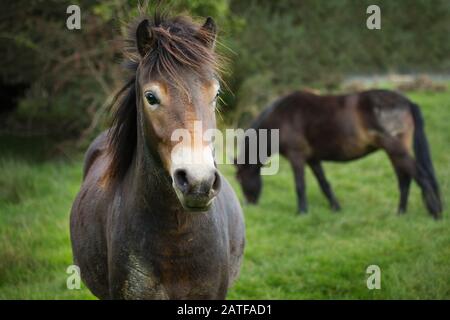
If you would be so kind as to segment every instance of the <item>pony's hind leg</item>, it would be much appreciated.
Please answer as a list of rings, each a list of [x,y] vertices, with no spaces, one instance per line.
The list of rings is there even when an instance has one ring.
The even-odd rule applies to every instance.
[[[411,181],[412,179],[410,174],[404,171],[401,167],[397,166],[395,162],[393,160],[392,162],[397,178],[400,194],[400,199],[398,209],[398,213],[401,214],[405,213],[407,209],[407,204],[408,200]]]
[[[326,178],[325,173],[322,166],[320,161],[311,161],[308,163],[316,178],[319,184],[322,191],[328,200],[332,209],[336,211],[340,210],[340,205],[333,191],[331,186]]]
[[[406,206],[411,178],[413,178],[419,186],[421,188],[424,201],[428,210],[435,218],[439,218],[436,197],[433,187],[427,176],[418,165],[415,160],[410,154],[407,147],[406,147],[398,140],[392,137],[386,137],[382,139],[382,145],[389,157],[398,177],[400,192],[400,199],[399,212],[406,211]]]

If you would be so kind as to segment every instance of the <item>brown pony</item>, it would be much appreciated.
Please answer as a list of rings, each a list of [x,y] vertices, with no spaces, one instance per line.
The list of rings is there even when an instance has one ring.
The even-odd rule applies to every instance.
[[[243,253],[245,237],[242,211],[235,194],[226,180],[216,169],[211,143],[202,140],[194,143],[173,141],[171,134],[180,128],[193,135],[194,121],[200,120],[204,130],[216,127],[214,109],[219,90],[218,74],[218,58],[214,51],[216,23],[210,18],[201,26],[184,17],[168,19],[158,15],[151,19],[141,19],[132,30],[132,37],[127,51],[132,78],[119,93],[111,129],[97,137],[86,153],[83,185],[73,204],[71,215],[71,239],[75,264],[80,267],[82,279],[94,295],[102,299],[223,299],[239,271]],[[200,154],[194,162],[182,156]]]
[[[305,195],[304,169],[306,164],[310,166],[323,192],[329,201],[332,209],[339,210],[340,206],[321,166],[321,161],[349,161],[363,157],[379,149],[386,150],[397,176],[400,191],[399,214],[406,211],[411,178],[415,180],[421,188],[424,200],[429,212],[434,218],[439,218],[442,210],[439,189],[432,163],[428,144],[424,130],[424,123],[419,107],[400,94],[385,90],[371,90],[354,94],[335,96],[320,96],[305,92],[294,92],[277,100],[254,121],[251,127],[255,129],[279,129],[279,153],[288,159],[294,171],[299,212],[307,212],[307,201]],[[246,198],[251,204],[258,201],[262,185],[260,174],[262,163],[251,164],[237,164],[237,178],[241,185]],[[248,153],[248,142],[242,151]],[[412,155],[414,149],[415,160]]]

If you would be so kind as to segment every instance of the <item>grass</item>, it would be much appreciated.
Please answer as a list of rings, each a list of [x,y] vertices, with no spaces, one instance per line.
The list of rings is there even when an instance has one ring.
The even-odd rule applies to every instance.
[[[396,181],[387,157],[380,152],[358,161],[345,164],[325,164],[325,170],[344,208],[339,214],[332,213],[309,170],[307,180],[310,211],[306,216],[297,216],[292,173],[287,163],[282,160],[279,175],[264,177],[264,187],[260,205],[244,207],[247,230],[247,246],[240,278],[227,297],[231,299],[450,299],[450,222],[447,209],[441,221],[433,221],[425,211],[417,185],[413,185],[407,215],[398,217],[395,213],[398,197]],[[72,262],[69,237],[68,220],[70,207],[81,181],[82,157],[76,156],[70,160],[60,158],[47,160],[41,154],[45,148],[36,140],[28,141],[5,138],[0,141],[1,152],[0,157],[0,299],[95,299],[83,284],[81,290],[67,290],[66,285],[66,269]],[[419,93],[408,95],[421,105],[444,200],[450,191],[450,162],[449,143],[450,93]],[[381,267],[381,290],[367,290],[365,269],[373,263]],[[232,183],[242,200],[239,187],[233,177],[233,167],[222,166],[222,170]]]

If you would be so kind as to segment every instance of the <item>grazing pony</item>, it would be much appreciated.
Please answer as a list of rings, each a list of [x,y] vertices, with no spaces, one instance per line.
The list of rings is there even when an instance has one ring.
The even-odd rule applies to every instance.
[[[201,121],[204,130],[216,128],[215,105],[219,90],[218,74],[218,58],[214,51],[216,28],[213,20],[209,17],[202,26],[185,17],[167,18],[157,15],[152,19],[141,19],[132,30],[127,51],[132,78],[118,94],[112,127],[94,140],[86,154],[84,168],[84,180],[72,207],[70,223],[72,248],[75,264],[80,267],[82,279],[93,294],[102,299],[224,299],[230,286],[239,273],[244,248],[245,232],[242,211],[234,191],[216,168],[211,142],[198,139],[191,143],[187,141],[173,141],[171,134],[179,128],[194,135],[194,121]]]
[[[294,171],[299,213],[307,212],[307,202],[305,194],[305,186],[304,169],[306,164],[310,166],[323,192],[329,201],[332,209],[339,210],[340,206],[321,166],[321,161],[335,161],[342,162],[354,160],[365,156],[379,149],[386,151],[397,175],[400,192],[399,213],[406,212],[410,183],[413,178],[422,190],[423,198],[430,214],[435,218],[439,218],[442,210],[439,189],[432,163],[429,148],[424,129],[424,123],[419,107],[400,94],[386,90],[371,90],[353,94],[321,96],[305,92],[294,92],[279,99],[259,115],[250,128],[257,129],[280,129],[279,153],[288,159]],[[262,163],[250,164],[246,162],[240,165],[235,162],[237,169],[237,178],[241,185],[246,199],[251,203],[256,203],[260,195],[262,184],[260,174]],[[241,151],[248,153],[249,147],[247,142]],[[415,160],[412,155],[414,150]]]

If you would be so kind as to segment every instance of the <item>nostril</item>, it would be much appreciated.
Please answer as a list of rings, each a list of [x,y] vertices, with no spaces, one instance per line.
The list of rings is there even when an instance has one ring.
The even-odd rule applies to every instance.
[[[174,173],[174,178],[175,182],[178,187],[183,193],[187,191],[189,184],[186,170],[182,169],[177,169]]]
[[[221,185],[221,181],[219,173],[216,170],[214,176],[214,181],[212,187],[212,191],[214,192],[218,192],[220,189]]]

